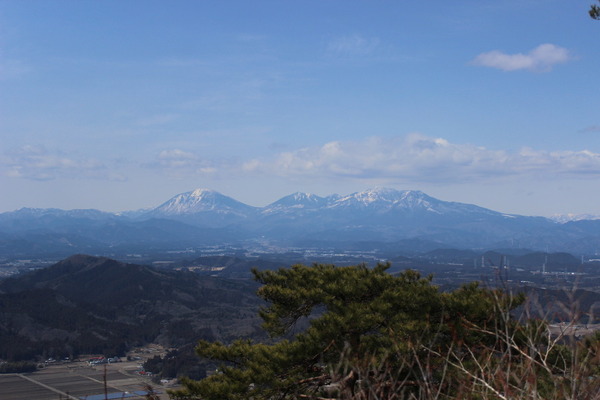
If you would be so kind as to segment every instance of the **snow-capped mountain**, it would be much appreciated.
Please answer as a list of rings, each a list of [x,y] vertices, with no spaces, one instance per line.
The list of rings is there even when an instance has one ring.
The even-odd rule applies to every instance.
[[[197,189],[195,190],[177,195],[151,211],[150,214],[163,216],[174,215],[187,215],[206,212],[210,212],[220,214],[233,214],[241,216],[247,216],[247,214],[255,211],[255,208],[247,205],[213,190],[207,189]]]
[[[290,195],[284,197],[266,207],[271,209],[278,208],[318,208],[327,205],[329,199],[322,197],[313,194],[297,192]]]
[[[192,191],[176,195],[168,201],[153,209],[143,216],[145,218],[157,218],[178,220],[185,223],[207,227],[223,227],[232,225],[242,223],[252,217],[257,213],[257,209],[211,189],[197,189]]]
[[[214,243],[249,243],[258,239],[275,243],[279,246],[338,246],[350,243],[395,243],[402,240],[413,239],[436,243],[441,247],[472,248],[491,246],[516,246],[541,249],[548,247],[565,251],[595,251],[600,238],[600,221],[580,221],[561,224],[546,218],[506,214],[469,204],[439,200],[420,191],[376,188],[343,196],[335,195],[324,197],[306,193],[295,193],[284,197],[264,207],[252,207],[213,190],[199,189],[177,195],[155,208],[145,211],[114,214],[93,210],[24,209],[0,215],[0,253],[19,247],[25,250],[34,247],[39,238],[46,238],[47,248],[56,247],[56,243],[93,243],[93,249],[133,243],[137,246],[180,243],[192,246]]]
[[[343,196],[321,197],[307,194],[297,193],[287,196],[264,208],[261,213],[261,218],[247,229],[259,231],[263,235],[291,239],[301,239],[313,242],[359,241],[390,242],[412,238],[416,238],[443,243],[453,246],[479,246],[485,243],[497,243],[527,236],[530,244],[530,238],[543,233],[554,223],[544,218],[509,215],[469,204],[443,201],[432,197],[420,191],[408,190],[403,191],[386,188],[376,188]]]
[[[388,211],[400,209],[411,210],[422,210],[437,212],[434,207],[442,202],[427,195],[420,191],[406,190],[402,191],[386,188],[375,188],[341,197],[330,206],[330,208],[336,208],[367,209],[380,211]]]
[[[325,197],[321,197],[313,194],[297,192],[290,195],[286,196],[267,206],[261,210],[262,215],[268,216],[270,215],[293,214],[302,215],[308,212],[312,212],[320,210],[328,206],[340,198],[338,194]]]
[[[431,213],[440,215],[457,214],[484,214],[500,216],[508,216],[504,214],[470,204],[443,201],[432,197],[418,190],[403,190],[403,191],[387,188],[375,188],[341,197],[336,201],[328,206],[333,209],[339,208],[359,210],[369,210],[381,213]]]
[[[389,209],[398,204],[409,205],[417,205],[422,204],[430,198],[420,191],[414,191],[408,190],[402,191],[386,188],[376,188],[364,191],[358,192],[345,196],[339,198],[331,207],[347,207],[370,208],[385,208]]]

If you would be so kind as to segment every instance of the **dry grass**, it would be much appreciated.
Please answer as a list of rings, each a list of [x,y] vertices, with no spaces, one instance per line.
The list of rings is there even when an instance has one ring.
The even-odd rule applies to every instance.
[[[600,400],[600,333],[591,338],[581,338],[574,335],[575,328],[583,315],[588,323],[593,322],[593,315],[579,311],[577,299],[569,296],[569,304],[552,304],[565,311],[566,320],[550,327],[551,315],[539,316],[542,309],[535,301],[529,301],[520,312],[521,317],[517,320],[508,308],[506,298],[496,297],[495,302],[499,311],[497,319],[492,327],[481,327],[464,320],[464,328],[482,338],[481,343],[475,346],[456,343],[445,349],[436,348],[434,341],[403,344],[409,351],[391,352],[383,358],[379,356],[352,362],[343,356],[339,364],[330,369],[330,383],[315,396],[303,396],[314,399],[369,400],[431,400],[444,399],[517,400],[524,399],[537,400]],[[507,296],[501,292],[493,292],[500,296]]]

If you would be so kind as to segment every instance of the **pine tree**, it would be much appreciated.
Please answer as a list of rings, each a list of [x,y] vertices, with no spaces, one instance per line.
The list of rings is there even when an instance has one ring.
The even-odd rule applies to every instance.
[[[600,6],[596,5],[591,5],[590,8],[589,13],[590,17],[596,20],[600,20]],[[600,2],[600,0],[599,0],[599,4]]]
[[[331,265],[316,264],[312,266],[297,265],[276,271],[253,271],[255,277],[262,285],[257,294],[270,304],[259,311],[265,328],[273,338],[280,338],[272,344],[253,343],[248,340],[239,340],[230,345],[201,341],[196,349],[199,356],[223,362],[218,372],[200,381],[184,380],[184,389],[170,394],[176,399],[279,399],[316,398],[329,394],[354,396],[360,376],[363,387],[368,377],[361,375],[360,366],[385,367],[385,371],[393,371],[395,380],[407,383],[404,387],[409,391],[423,379],[423,371],[418,364],[427,357],[431,378],[442,371],[444,356],[432,361],[431,354],[446,354],[453,346],[485,343],[486,338],[475,330],[466,327],[478,326],[483,328],[499,320],[495,293],[472,284],[450,293],[443,293],[431,283],[431,277],[422,278],[418,272],[408,270],[396,276],[387,273],[390,264],[379,264],[374,269],[364,266],[338,267]],[[309,320],[309,327],[291,338],[280,339],[304,318]],[[510,307],[518,305],[517,300]]]

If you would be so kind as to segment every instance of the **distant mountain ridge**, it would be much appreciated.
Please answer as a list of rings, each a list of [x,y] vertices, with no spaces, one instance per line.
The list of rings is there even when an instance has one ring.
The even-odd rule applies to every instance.
[[[561,223],[571,222],[571,221],[594,220],[600,220],[600,215],[590,214],[569,214],[556,214],[550,217],[551,220]]]
[[[128,246],[190,247],[231,243],[244,247],[253,246],[258,242],[271,243],[280,247],[296,247],[300,246],[349,248],[358,243],[391,243],[413,239],[430,243],[439,243],[439,247],[472,248],[497,247],[522,247],[581,253],[597,252],[600,241],[600,220],[571,221],[562,224],[547,218],[502,213],[470,204],[439,200],[420,191],[375,188],[346,195],[333,195],[325,197],[299,192],[284,197],[264,207],[253,207],[211,189],[198,189],[177,195],[153,209],[115,214],[92,210],[25,209],[0,214],[0,255],[25,255],[28,249],[51,249],[64,256],[78,252],[103,254],[108,247],[124,249]]]

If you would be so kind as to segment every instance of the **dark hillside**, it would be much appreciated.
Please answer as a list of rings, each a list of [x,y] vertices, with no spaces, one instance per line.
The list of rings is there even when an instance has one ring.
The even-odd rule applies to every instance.
[[[35,355],[73,355],[82,352],[122,352],[129,346],[155,341],[168,345],[181,345],[203,338],[229,341],[239,336],[253,336],[259,331],[256,316],[258,301],[254,293],[257,286],[251,281],[233,281],[185,272],[160,271],[147,266],[127,264],[106,258],[77,255],[60,262],[51,267],[0,282],[0,358],[12,359],[29,358]]]
[[[592,291],[580,289],[563,290],[553,289],[545,289],[533,287],[525,287],[519,290],[526,295],[527,299],[526,307],[522,310],[526,309],[529,317],[544,319],[552,323],[567,322],[577,321],[579,323],[584,324],[597,323],[597,316],[600,310],[600,294]]]

